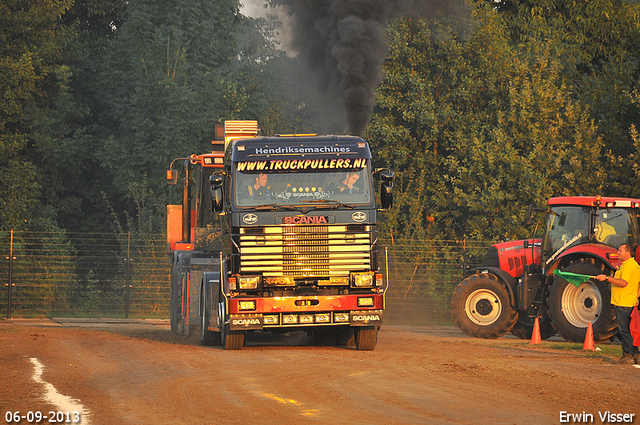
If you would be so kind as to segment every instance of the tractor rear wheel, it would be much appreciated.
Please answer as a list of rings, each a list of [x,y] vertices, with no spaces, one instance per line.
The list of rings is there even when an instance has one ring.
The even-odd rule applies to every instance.
[[[548,313],[551,318],[553,326],[557,329],[562,337],[569,341],[578,342],[584,342],[588,325],[592,323],[594,341],[599,342],[610,340],[616,331],[617,325],[614,307],[610,304],[610,288],[609,283],[591,279],[577,287],[558,276],[554,276],[554,280],[549,289],[548,303],[549,307]],[[568,264],[563,270],[575,273],[590,275],[607,274],[604,265],[591,258],[583,258]]]
[[[451,303],[451,313],[456,325],[467,335],[480,338],[493,339],[503,336],[511,330],[516,322],[518,317],[516,310],[511,306],[509,294],[505,285],[495,275],[487,273],[478,273],[468,277],[459,284],[453,295]]]

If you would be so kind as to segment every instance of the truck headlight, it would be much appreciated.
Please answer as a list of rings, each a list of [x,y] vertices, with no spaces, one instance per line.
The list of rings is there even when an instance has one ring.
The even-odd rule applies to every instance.
[[[353,274],[352,277],[352,285],[355,287],[372,287],[374,283],[374,278],[373,274],[369,273],[363,273],[359,274]]]
[[[257,289],[260,283],[261,277],[259,276],[242,276],[240,277],[239,278],[239,289],[242,290],[253,290]]]

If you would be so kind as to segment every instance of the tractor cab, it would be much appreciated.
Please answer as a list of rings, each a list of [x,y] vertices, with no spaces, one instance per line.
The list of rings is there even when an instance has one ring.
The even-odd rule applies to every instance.
[[[549,265],[564,252],[575,246],[587,244],[601,244],[616,249],[623,243],[628,243],[635,249],[640,242],[640,231],[637,220],[639,212],[638,208],[640,204],[637,200],[608,198],[597,197],[573,197],[551,198],[548,203],[547,220],[542,245],[542,259],[543,265]]]
[[[610,300],[610,283],[588,277],[603,274],[613,276],[621,263],[616,252],[621,244],[628,243],[640,259],[640,229],[638,223],[640,212],[640,199],[594,196],[552,197],[544,209],[530,206],[527,224],[533,224],[533,212],[547,213],[542,242],[536,238],[519,241],[500,242],[490,247],[482,265],[472,271],[456,288],[451,301],[452,316],[457,326],[468,335],[483,338],[496,338],[510,332],[519,338],[530,338],[534,328],[534,320],[538,318],[541,337],[546,339],[558,332],[564,339],[577,342],[584,341],[588,326],[592,325],[594,341],[607,341],[616,333],[616,315]],[[555,274],[555,270],[587,276],[578,286]]]

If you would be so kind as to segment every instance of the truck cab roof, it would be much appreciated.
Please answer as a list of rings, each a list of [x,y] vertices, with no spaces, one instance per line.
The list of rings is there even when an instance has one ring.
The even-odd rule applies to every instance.
[[[294,156],[307,156],[317,158],[343,156],[370,159],[371,155],[368,144],[360,137],[351,136],[285,135],[287,136],[261,137],[234,140],[231,144],[231,159],[235,162],[259,158],[272,158],[285,159]]]

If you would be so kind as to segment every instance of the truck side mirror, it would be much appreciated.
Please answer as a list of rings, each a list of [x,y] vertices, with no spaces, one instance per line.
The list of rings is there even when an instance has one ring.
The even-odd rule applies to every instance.
[[[167,169],[167,184],[171,185],[175,185],[177,184],[178,174],[178,170],[173,169],[169,169],[168,171]]]
[[[374,173],[379,173],[380,178],[382,181],[380,190],[381,209],[383,211],[387,211],[391,209],[393,205],[393,181],[395,178],[394,172],[385,168],[375,169]]]
[[[211,188],[211,207],[213,212],[218,214],[222,212],[224,203],[223,196],[223,189],[222,184],[223,180],[223,176],[217,174],[213,174],[210,178]]]
[[[393,181],[383,181],[381,185],[381,192],[380,192],[382,208],[384,210],[390,210],[393,206]]]
[[[386,169],[384,169],[380,171],[380,177],[382,181],[387,182],[391,182],[394,180],[395,176],[393,171]]]

